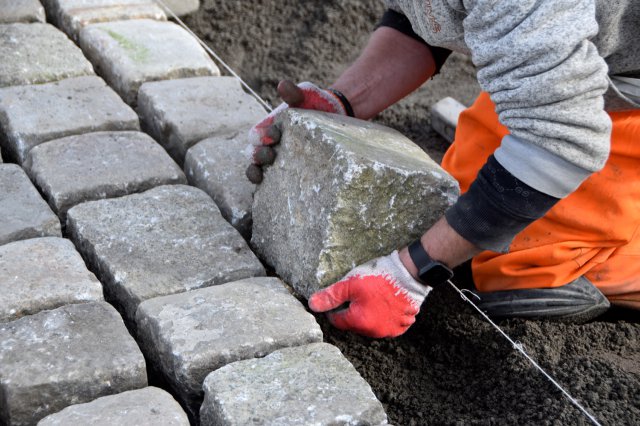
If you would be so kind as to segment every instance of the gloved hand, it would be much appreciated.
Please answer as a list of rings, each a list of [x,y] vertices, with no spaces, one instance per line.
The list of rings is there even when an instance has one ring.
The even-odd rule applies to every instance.
[[[345,106],[339,97],[330,90],[322,89],[311,83],[305,82],[296,85],[290,81],[285,80],[280,82],[277,88],[278,93],[284,102],[270,113],[267,117],[250,129],[249,134],[249,142],[254,146],[252,158],[253,163],[247,170],[247,177],[255,184],[262,182],[262,171],[261,166],[269,166],[275,159],[275,151],[270,147],[280,142],[280,132],[274,124],[277,115],[289,107],[315,110],[343,115],[347,115],[347,110],[350,106]]]
[[[355,268],[340,281],[327,288],[313,294],[309,299],[309,307],[316,312],[327,312],[328,319],[335,327],[376,338],[401,336],[414,322],[421,305],[432,288],[416,281],[409,273],[400,260],[398,252],[395,251],[388,256],[378,258]],[[334,310],[349,301],[349,306],[341,310]]]

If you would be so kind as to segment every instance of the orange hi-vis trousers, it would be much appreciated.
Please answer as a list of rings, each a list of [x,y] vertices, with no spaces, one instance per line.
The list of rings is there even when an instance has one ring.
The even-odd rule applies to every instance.
[[[478,290],[484,292],[513,289],[557,287],[566,284],[584,275],[606,295],[611,303],[640,310],[640,110],[622,112],[610,113],[613,123],[611,154],[603,170],[592,175],[573,193],[558,202],[545,216],[531,224],[515,237],[507,254],[484,251],[472,260],[473,279]],[[473,105],[462,113],[459,119],[455,141],[445,155],[441,166],[459,181],[462,193],[466,191],[490,155],[498,148],[503,137],[508,134],[507,128],[500,124],[494,106],[487,93],[482,93]]]

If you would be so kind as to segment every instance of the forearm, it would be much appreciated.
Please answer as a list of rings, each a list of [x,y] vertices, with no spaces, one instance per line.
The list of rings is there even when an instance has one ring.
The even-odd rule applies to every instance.
[[[343,93],[350,102],[357,118],[369,119],[415,90],[435,73],[436,66],[429,47],[424,44],[393,29],[386,27],[381,27],[374,32],[359,58],[340,76],[332,87]]]

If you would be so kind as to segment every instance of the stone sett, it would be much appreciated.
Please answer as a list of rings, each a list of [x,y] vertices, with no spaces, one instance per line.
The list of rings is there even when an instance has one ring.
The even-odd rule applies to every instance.
[[[280,348],[322,341],[322,332],[312,315],[307,312],[299,301],[292,296],[278,278],[252,278],[218,286],[147,300],[140,305],[136,314],[136,320],[140,343],[145,353],[161,371],[186,402],[194,401],[197,405],[201,401],[203,381],[208,373],[231,362],[265,355]]]
[[[185,172],[190,183],[208,193],[218,205],[224,218],[230,223],[246,238],[250,238],[252,226],[252,219],[251,212],[256,185],[250,182],[246,176],[245,172],[249,162],[245,152],[247,145],[246,132],[241,132],[234,135],[210,138],[200,142],[191,148],[187,153],[185,160]]]
[[[221,368],[208,375],[204,383],[205,398],[200,411],[202,425],[245,425],[250,424],[273,425],[376,425],[387,424],[387,418],[382,405],[376,398],[370,387],[337,348],[324,342],[279,350],[263,358],[236,362]]]
[[[26,24],[22,23],[0,25],[0,87],[43,83],[61,80],[67,78],[94,74],[92,66],[83,55],[79,48],[60,31],[51,25],[39,23]]]
[[[44,195],[53,209],[65,224],[66,211],[73,206],[86,201],[117,197],[147,190],[157,186],[168,184],[186,184],[187,180],[179,166],[171,159],[161,146],[146,134],[139,132],[97,132],[54,140],[36,147],[29,152],[25,165],[25,169],[33,181]]]
[[[254,195],[252,242],[260,255],[275,268],[277,274],[306,297],[337,280],[355,266],[378,256],[385,255],[417,238],[434,223],[457,198],[459,190],[457,182],[416,145],[396,131],[373,123],[319,112],[292,109],[280,116],[283,135],[276,162],[266,170],[264,180]]]
[[[59,220],[42,198],[25,173],[19,166],[12,164],[0,164],[0,171],[0,219],[0,245],[15,241],[39,237],[52,236],[61,236],[61,226]]]
[[[189,426],[188,418],[180,406],[170,394],[163,390],[155,387],[147,387],[142,389],[129,391],[114,395],[102,397],[88,403],[70,406],[57,413],[48,416],[38,422],[38,426],[77,426],[81,425],[102,426],[116,426],[120,425],[143,426]]]
[[[47,141],[73,135],[99,131],[140,130],[139,119],[134,111],[119,98],[99,77],[92,76],[69,79],[54,83],[32,86],[23,86],[0,89],[0,142],[8,155],[22,164],[29,150],[35,146]]]
[[[36,22],[44,23],[46,18],[44,8],[38,0],[0,0],[0,24],[14,23],[21,22],[27,23]]]
[[[73,404],[85,403],[99,397],[148,386],[144,358],[133,338],[129,335],[117,311],[109,304],[102,302],[74,304],[43,312],[0,325],[0,393],[4,402],[0,405],[0,423],[14,425],[32,425],[42,418]]]
[[[143,301],[148,299],[265,274],[264,268],[235,229],[223,219],[214,203],[207,194],[196,188],[180,185],[158,187],[140,194],[134,194],[115,199],[87,202],[74,207],[68,211],[67,230],[85,260],[96,273],[103,284],[106,298],[117,306],[132,326],[136,308]]]
[[[73,39],[77,41],[80,30],[89,24],[103,22],[137,19],[143,19],[166,20],[166,15],[160,6],[152,0],[43,0],[51,17],[52,22],[66,33]]]
[[[196,143],[208,137],[233,135],[239,133],[246,134],[249,128],[266,116],[266,112],[253,97],[244,92],[237,80],[232,77],[203,77],[146,83],[141,87],[138,97],[138,108],[143,128],[164,146],[170,154],[179,164],[183,163],[187,150]]]
[[[69,304],[104,300],[101,285],[94,275],[86,267],[81,257],[69,240],[53,237],[46,237],[15,242],[0,246],[0,322],[11,321],[23,316],[37,313],[43,310],[52,309]]]
[[[219,69],[193,37],[178,25],[171,23],[142,19],[138,20],[119,21],[89,25],[81,30],[79,38],[81,48],[96,68],[97,72],[116,90],[127,103],[135,105],[139,88],[144,82],[201,76],[219,75]]]
[[[174,13],[178,16],[183,16],[195,12],[199,9],[200,5],[200,0],[164,0],[164,2],[170,9]]]

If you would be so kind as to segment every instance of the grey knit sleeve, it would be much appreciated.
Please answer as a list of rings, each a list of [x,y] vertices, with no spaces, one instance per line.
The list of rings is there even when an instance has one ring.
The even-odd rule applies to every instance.
[[[478,80],[482,88],[490,94],[501,122],[511,133],[495,153],[496,158],[505,169],[533,188],[555,197],[562,198],[575,190],[588,175],[602,168],[609,154],[611,122],[604,109],[603,95],[608,87],[607,67],[590,38],[598,33],[594,0],[559,0],[547,1],[525,0],[477,0],[466,3],[468,15],[463,22],[465,41],[471,51],[473,61],[478,69]]]

